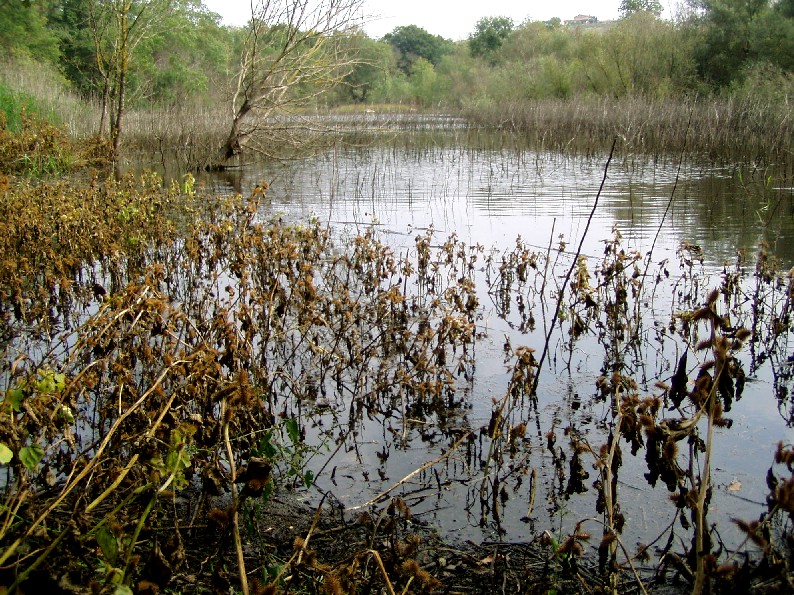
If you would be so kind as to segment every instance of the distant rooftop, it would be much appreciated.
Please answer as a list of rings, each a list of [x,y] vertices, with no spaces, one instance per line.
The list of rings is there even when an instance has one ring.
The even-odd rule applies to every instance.
[[[571,25],[578,25],[597,24],[598,22],[597,16],[580,14],[570,20],[566,20],[564,24]]]

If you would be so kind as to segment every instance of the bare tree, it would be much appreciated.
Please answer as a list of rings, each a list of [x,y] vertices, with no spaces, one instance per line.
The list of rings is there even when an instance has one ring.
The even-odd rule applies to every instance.
[[[341,84],[357,63],[356,45],[349,38],[359,30],[363,0],[251,0],[252,19],[249,24],[231,105],[232,121],[229,135],[220,150],[216,167],[222,168],[246,146],[252,151],[266,152],[265,138],[273,145],[273,136],[277,135],[281,143],[296,144],[298,127],[314,128],[316,123],[299,110],[336,85]]]

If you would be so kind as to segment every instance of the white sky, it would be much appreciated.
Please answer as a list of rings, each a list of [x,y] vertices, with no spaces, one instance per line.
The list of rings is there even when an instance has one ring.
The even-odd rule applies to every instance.
[[[432,34],[455,40],[468,38],[478,20],[483,17],[502,16],[510,17],[517,25],[529,17],[534,21],[544,21],[556,16],[564,20],[571,19],[578,14],[590,14],[601,20],[617,19],[620,0],[557,0],[553,2],[533,0],[489,0],[485,2],[469,0],[364,0],[365,13],[372,15],[364,27],[368,35],[378,39],[398,26],[417,25]],[[245,25],[250,14],[250,0],[203,0],[205,6],[222,16],[224,23],[232,25]],[[667,4],[667,0],[662,0],[663,6]]]

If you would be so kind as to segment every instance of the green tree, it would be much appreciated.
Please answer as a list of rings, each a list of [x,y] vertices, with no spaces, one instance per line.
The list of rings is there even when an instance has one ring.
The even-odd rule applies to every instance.
[[[418,58],[413,65],[411,74],[409,78],[414,90],[414,101],[421,104],[430,105],[436,102],[438,98],[435,93],[438,76],[433,65],[427,60],[423,58]]]
[[[351,101],[359,103],[368,101],[383,88],[387,80],[396,70],[396,60],[394,52],[389,44],[371,39],[363,34],[357,34],[350,41],[355,46],[358,56],[358,60],[340,87],[338,94],[343,101]]]
[[[419,58],[423,58],[435,66],[440,62],[443,56],[451,51],[454,43],[440,36],[431,34],[416,25],[399,26],[383,37],[383,41],[388,43],[396,50],[398,57],[398,66],[406,75],[410,76],[414,62]]]
[[[646,12],[659,17],[663,10],[662,3],[658,0],[621,0],[619,11],[622,17],[626,17],[639,12]]]
[[[698,6],[702,13],[698,23],[700,40],[695,52],[699,74],[706,82],[718,88],[727,86],[743,77],[746,69],[759,60],[770,60],[773,64],[782,58],[774,48],[779,47],[785,48],[788,44],[786,26],[777,26],[774,21],[778,18],[788,22],[785,6],[775,15],[768,0],[703,0]]]
[[[458,44],[450,54],[445,55],[441,62],[436,68],[439,78],[436,84],[438,91],[442,93],[446,103],[451,107],[460,108],[477,102],[487,95],[496,70],[482,60],[472,57],[466,44]]]
[[[91,31],[91,19],[96,6],[95,0],[61,0],[61,9],[53,21],[61,31],[60,49],[61,53],[61,69],[76,91],[85,99],[102,91],[103,76],[98,67],[96,56],[96,46],[94,37]]]
[[[480,57],[485,59],[492,63],[496,62],[498,53],[504,42],[510,35],[514,27],[514,22],[508,17],[499,16],[495,17],[485,17],[481,19],[476,23],[474,31],[468,41],[471,54],[476,57]]]
[[[672,91],[686,86],[691,80],[694,69],[690,47],[671,23],[657,18],[647,12],[639,12],[622,19],[613,27],[602,34],[592,34],[584,37],[579,48],[579,56],[589,89],[597,93],[618,96],[638,94],[662,97],[670,95]]]
[[[206,10],[200,3],[193,0],[175,0],[172,11],[164,16],[161,26],[162,33],[144,39],[138,49],[137,59],[131,70],[131,85],[133,94],[139,98],[165,105],[178,105],[206,103],[214,92],[218,101],[228,89],[233,73],[231,68],[235,39],[231,31],[219,25],[220,16]]]
[[[785,73],[794,73],[794,0],[783,0],[774,3],[766,10],[762,12],[754,22],[750,32],[751,52],[751,58],[757,63],[766,63],[778,68]]]
[[[567,29],[550,26],[546,23],[536,22],[527,22],[516,28],[504,43],[501,51],[503,59],[507,62],[521,62],[528,65],[534,60],[542,56],[552,55],[564,60],[573,58],[573,47],[577,39],[581,39],[582,35],[578,34],[574,35]]]
[[[59,56],[59,31],[49,26],[51,14],[59,8],[56,0],[0,0],[0,52],[7,56],[22,56],[57,64]]]

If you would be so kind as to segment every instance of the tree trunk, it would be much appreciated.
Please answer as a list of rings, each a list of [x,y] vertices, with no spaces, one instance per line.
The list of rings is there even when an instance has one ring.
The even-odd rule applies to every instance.
[[[118,83],[117,92],[118,96],[117,109],[115,116],[115,123],[112,136],[114,154],[118,156],[121,143],[121,139],[123,126],[123,118],[125,106],[126,75],[129,64],[129,30],[128,15],[132,5],[131,1],[122,6],[120,17],[119,28],[120,40],[118,70]]]
[[[119,75],[118,96],[118,106],[115,121],[113,140],[113,150],[115,155],[118,156],[121,142],[123,116],[125,107],[126,67],[123,67]]]
[[[247,114],[251,111],[251,104],[246,100],[237,112],[234,117],[229,135],[223,146],[219,150],[217,163],[209,164],[206,169],[211,170],[221,170],[226,168],[230,159],[241,153],[245,134],[242,129],[242,123]]]
[[[108,117],[110,96],[110,76],[104,75],[104,80],[101,103],[101,112],[98,135],[104,140]]]

